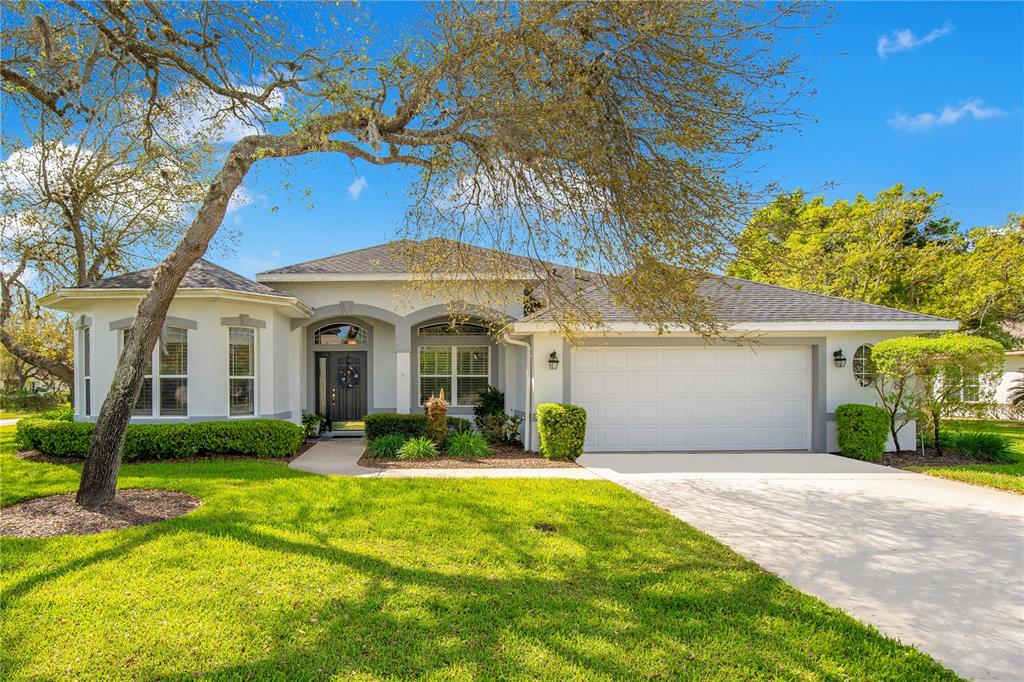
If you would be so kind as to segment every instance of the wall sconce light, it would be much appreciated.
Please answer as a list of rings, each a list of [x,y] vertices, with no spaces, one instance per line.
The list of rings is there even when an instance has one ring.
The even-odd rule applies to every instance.
[[[548,357],[548,364],[551,369],[557,369],[560,361],[555,351],[552,351]]]
[[[842,349],[838,349],[833,354],[835,366],[838,368],[843,368],[846,364],[847,360],[843,353]]]

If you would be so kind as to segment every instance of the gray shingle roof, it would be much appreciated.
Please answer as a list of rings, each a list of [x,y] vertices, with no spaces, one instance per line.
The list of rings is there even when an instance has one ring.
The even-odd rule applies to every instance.
[[[699,294],[716,305],[718,320],[725,323],[800,322],[948,321],[943,318],[872,304],[729,277],[710,276],[700,285]],[[634,322],[637,317],[626,307],[617,305],[608,287],[599,285],[583,294],[584,300],[599,312],[604,322]],[[552,321],[554,317],[550,310],[539,310],[521,321]]]
[[[199,259],[186,273],[179,287],[180,289],[217,288],[238,292],[291,297],[290,295],[249,279],[232,271],[203,259]],[[155,273],[155,268],[149,268],[99,280],[77,288],[82,289],[147,289],[151,286]]]
[[[485,272],[489,263],[498,270],[506,270],[511,266],[528,272],[552,270],[565,275],[573,271],[571,267],[551,262],[517,255],[443,238],[436,237],[417,242],[406,240],[399,240],[342,253],[258,273],[258,277],[273,280],[273,275],[284,274],[337,274],[342,275],[361,274],[401,274],[410,272],[409,257],[414,257],[415,249],[432,249],[448,258],[454,267],[471,265]]]

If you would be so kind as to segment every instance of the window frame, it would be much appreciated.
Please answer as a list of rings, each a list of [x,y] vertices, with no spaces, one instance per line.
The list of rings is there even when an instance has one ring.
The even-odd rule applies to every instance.
[[[329,322],[313,330],[312,339],[313,345],[318,347],[335,348],[345,348],[351,346],[366,346],[369,342],[369,330],[361,324],[350,322]],[[357,329],[358,333],[354,338],[355,343],[321,343],[322,331],[334,327],[342,327],[344,326]]]
[[[422,382],[423,378],[449,378],[451,382],[451,393],[448,397],[449,407],[472,407],[472,403],[466,404],[459,402],[458,383],[459,378],[458,365],[458,349],[485,349],[487,362],[485,374],[462,374],[462,378],[486,378],[489,386],[491,381],[492,361],[491,345],[487,344],[461,344],[457,345],[435,344],[418,346],[417,357],[417,397],[421,406],[424,402]],[[421,371],[423,350],[432,350],[446,348],[450,354],[450,374],[425,374]]]
[[[488,329],[485,325],[474,322],[453,323],[447,322],[433,322],[421,325],[417,329],[417,336],[423,338],[441,338],[457,336],[459,337],[490,336]],[[433,329],[442,329],[442,333],[423,333],[427,330]]]
[[[83,394],[84,398],[83,409],[83,415],[87,417],[91,417],[91,371],[92,349],[92,335],[91,326],[84,326],[82,329],[82,353],[83,357],[82,372]]]
[[[960,383],[959,391],[961,403],[968,404],[975,404],[984,402],[981,397],[982,380],[981,376],[964,376]],[[973,391],[974,397],[970,399],[967,397],[968,391]]]
[[[259,361],[258,340],[258,331],[256,327],[244,325],[232,325],[227,327],[227,368],[226,372],[227,378],[227,415],[229,419],[247,419],[256,418],[258,414],[258,365]],[[252,334],[252,375],[238,375],[232,374],[231,351],[231,332],[237,329],[249,330]],[[248,414],[232,414],[232,403],[231,386],[232,380],[252,380],[252,412]]]
[[[144,375],[144,379],[149,378],[151,385],[150,408],[149,413],[136,413],[138,406],[138,401],[133,405],[131,417],[154,417],[157,413],[158,393],[158,385],[153,371],[154,365],[152,351],[150,357],[150,372]],[[134,327],[126,327],[119,330],[118,338],[119,348],[119,356],[122,354],[127,343],[127,337],[132,331]]]
[[[190,396],[191,383],[189,379],[189,368],[191,364],[189,358],[191,344],[188,333],[189,328],[172,325],[168,325],[163,328],[155,350],[156,354],[154,361],[154,375],[157,379],[155,386],[155,399],[154,416],[166,419],[184,419],[190,416],[191,403]],[[173,329],[184,332],[185,344],[185,374],[164,374],[161,364],[161,354],[165,346],[164,332]],[[164,407],[162,398],[163,390],[163,383],[165,379],[185,379],[185,414],[168,415],[163,413]]]
[[[856,348],[851,359],[851,368],[855,381],[859,387],[866,388],[872,385],[877,374],[873,369],[873,365],[870,365],[871,361],[871,350],[874,344],[866,343],[862,343]],[[860,360],[857,355],[866,349],[866,354],[861,354]],[[862,364],[858,369],[858,360]]]

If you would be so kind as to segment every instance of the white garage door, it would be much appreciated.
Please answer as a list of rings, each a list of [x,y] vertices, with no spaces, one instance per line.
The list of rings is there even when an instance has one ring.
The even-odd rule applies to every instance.
[[[810,449],[811,359],[810,347],[710,347],[688,348],[620,347],[581,349],[572,353],[571,378],[571,401],[587,409],[588,416],[586,451],[613,451],[803,450]]]

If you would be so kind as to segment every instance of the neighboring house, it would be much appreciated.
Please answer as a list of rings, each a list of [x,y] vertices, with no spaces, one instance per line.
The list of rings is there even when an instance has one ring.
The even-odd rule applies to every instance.
[[[536,449],[535,407],[542,402],[574,402],[588,412],[587,450],[597,451],[835,450],[834,410],[842,403],[875,403],[866,361],[872,343],[895,336],[957,329],[956,321],[731,278],[709,277],[701,291],[717,304],[719,317],[744,343],[728,338],[707,340],[681,330],[660,335],[613,302],[604,286],[595,283],[583,295],[604,313],[605,330],[583,334],[575,349],[558,332],[549,309],[525,315],[521,303],[490,312],[509,323],[503,336],[492,338],[484,319],[450,326],[444,302],[408,285],[413,276],[387,244],[260,273],[255,282],[202,259],[187,273],[169,309],[164,334],[154,353],[133,420],[147,423],[265,416],[298,421],[305,412],[325,413],[335,420],[359,419],[366,413],[419,411],[424,398],[444,388],[454,414],[468,415],[477,392],[490,383],[504,390],[509,411],[530,416],[523,440]],[[76,419],[96,419],[139,301],[152,281],[152,269],[52,292],[40,303],[75,314]],[[521,279],[507,285],[521,294],[535,284],[533,269],[524,269]]]
[[[996,416],[1024,418],[1024,411],[1020,408],[1014,409],[1008,406],[1009,392],[1011,387],[1015,382],[1024,381],[1024,320],[1003,323],[1002,327],[1016,342],[1012,350],[1007,350],[1004,354],[1004,364],[1002,374],[996,387],[995,400],[999,405]]]

